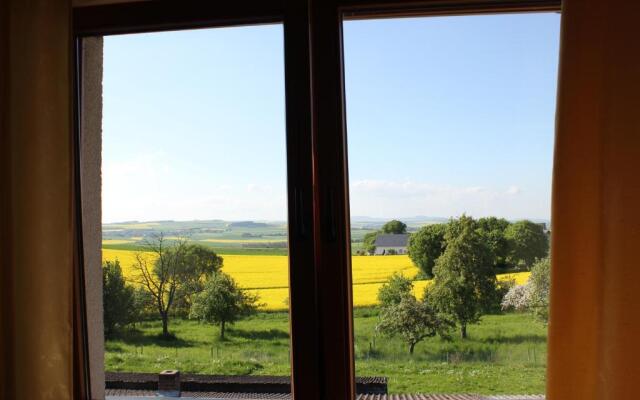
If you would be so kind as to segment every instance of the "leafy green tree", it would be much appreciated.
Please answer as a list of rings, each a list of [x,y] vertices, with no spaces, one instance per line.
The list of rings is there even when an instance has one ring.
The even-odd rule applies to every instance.
[[[410,236],[408,248],[408,252],[409,256],[413,262],[421,271],[425,278],[433,278],[433,268],[437,259],[443,252],[446,246],[445,239],[446,224],[431,224],[421,228]]]
[[[425,301],[434,305],[438,312],[443,314],[460,326],[460,333],[462,338],[467,338],[467,325],[478,321],[483,313],[490,305],[495,298],[496,284],[496,279],[493,269],[493,260],[491,251],[478,230],[476,221],[469,217],[465,215],[449,223],[445,234],[446,246],[444,253],[437,259],[434,269],[434,283],[425,290]]]
[[[211,323],[216,324],[220,326],[220,338],[224,339],[226,324],[231,324],[244,317],[256,312],[257,306],[258,296],[250,294],[239,288],[233,278],[222,272],[218,272],[206,280],[203,291],[195,295],[191,310],[190,317]]]
[[[537,259],[541,259],[547,257],[549,249],[548,238],[544,231],[542,225],[527,220],[523,220],[512,224],[505,229],[505,237],[508,242],[508,253],[507,262],[519,268],[530,269]]]
[[[510,266],[507,262],[508,252],[509,250],[508,241],[505,236],[505,230],[509,227],[510,222],[503,218],[489,217],[477,219],[477,221],[479,230],[494,256],[495,260],[494,266],[497,268],[507,268]]]
[[[223,258],[219,256],[211,249],[202,245],[192,244],[188,244],[181,248],[169,249],[169,253],[180,251],[181,255],[176,255],[180,264],[178,268],[179,272],[180,285],[176,295],[176,308],[188,314],[192,301],[192,295],[202,292],[205,278],[219,271],[223,265]]]
[[[538,261],[532,266],[529,281],[529,307],[536,318],[545,323],[548,323],[549,313],[550,277],[551,263],[549,258],[545,258]]]
[[[134,288],[134,306],[136,314],[136,321],[140,321],[145,319],[149,319],[157,314],[156,305],[153,298],[145,288],[139,286]]]
[[[363,239],[363,246],[365,250],[369,253],[373,253],[375,251],[376,245],[375,247],[375,242],[379,233],[380,232],[376,231],[374,232],[370,232],[366,234],[365,235]]]
[[[377,296],[381,306],[384,307],[388,307],[394,305],[399,304],[403,297],[411,295],[413,287],[413,284],[411,280],[398,273],[394,273],[380,288]]]
[[[409,294],[403,296],[399,302],[383,308],[380,316],[380,320],[376,327],[376,330],[386,336],[392,337],[399,336],[406,342],[409,347],[409,353],[413,355],[415,345],[426,338],[439,334],[443,337],[449,337],[449,330],[454,326],[452,322],[441,318],[438,314],[435,309],[425,302],[418,301],[413,295]]]
[[[391,220],[383,225],[381,229],[381,232],[387,234],[403,234],[407,232],[407,225],[404,223],[398,220]]]
[[[117,259],[114,261],[105,261],[102,266],[103,290],[104,326],[105,334],[108,338],[125,326],[135,321],[136,315],[135,299],[134,290],[131,286],[126,284],[119,261]]]

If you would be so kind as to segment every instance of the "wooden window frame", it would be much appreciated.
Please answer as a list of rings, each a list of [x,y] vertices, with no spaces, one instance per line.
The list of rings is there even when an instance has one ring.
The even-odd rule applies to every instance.
[[[291,366],[291,383],[293,399],[304,400],[339,399],[350,400],[355,398],[349,201],[342,37],[342,22],[355,19],[521,12],[561,11],[561,0],[245,0],[218,2],[195,0],[170,1],[158,0],[75,8],[73,17],[74,39],[78,45],[83,37],[118,34],[276,23],[283,23],[284,31],[289,251]],[[80,101],[76,97],[76,121],[80,120]],[[76,193],[80,193],[80,181],[76,176]],[[76,129],[76,142],[81,133]],[[76,61],[76,70],[82,67]]]

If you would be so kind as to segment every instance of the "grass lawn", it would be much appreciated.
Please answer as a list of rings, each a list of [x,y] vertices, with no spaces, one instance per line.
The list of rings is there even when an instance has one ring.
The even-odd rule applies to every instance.
[[[374,308],[355,309],[355,333],[356,373],[363,376],[385,376],[389,378],[389,393],[477,393],[481,394],[544,393],[546,362],[546,328],[527,314],[510,314],[485,316],[480,324],[469,326],[467,341],[456,338],[447,343],[437,338],[430,338],[417,345],[413,356],[409,356],[407,346],[398,339],[375,336],[377,312]],[[289,375],[288,314],[280,312],[262,312],[227,329],[227,339],[220,341],[218,327],[177,319],[170,322],[170,330],[179,338],[174,341],[163,341],[156,336],[161,330],[160,321],[140,323],[136,329],[106,342],[105,362],[107,371],[157,372],[163,369],[177,368],[186,373],[284,375]]]

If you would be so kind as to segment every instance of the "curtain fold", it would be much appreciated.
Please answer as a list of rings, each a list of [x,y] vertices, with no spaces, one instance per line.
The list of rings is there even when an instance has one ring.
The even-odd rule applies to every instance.
[[[2,169],[0,182],[2,209],[0,231],[2,244],[0,286],[0,351],[3,357],[0,367],[1,378],[0,399],[72,399],[74,390],[74,327],[73,308],[74,258],[74,226],[73,175],[71,9],[70,0],[3,0],[0,7],[1,17],[0,59],[1,73],[0,109],[2,134],[0,156]]]
[[[637,314],[640,309],[640,174],[640,33],[637,19],[640,14],[640,2],[619,0],[563,0],[560,69],[556,141],[554,161],[552,215],[552,282],[547,395],[549,400],[617,400],[638,398],[637,379],[640,375],[640,321]]]

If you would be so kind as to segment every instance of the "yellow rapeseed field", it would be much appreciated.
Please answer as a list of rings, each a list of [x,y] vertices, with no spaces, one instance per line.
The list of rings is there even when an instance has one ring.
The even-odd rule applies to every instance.
[[[288,290],[288,257],[271,255],[223,255],[224,262],[223,271],[231,275],[241,286],[260,296],[260,303],[264,304],[264,309],[275,310],[287,308]],[[418,272],[418,268],[414,266],[408,256],[404,255],[394,256],[353,256],[352,261],[353,297],[355,306],[362,306],[373,305],[377,303],[377,293],[381,285],[395,272],[400,273],[407,277],[414,278]],[[133,251],[121,250],[103,249],[103,260],[119,260],[126,278],[132,280],[135,273],[132,267],[135,260]],[[529,276],[528,272],[517,273],[498,275],[498,280],[513,280],[518,284],[525,284]],[[422,281],[414,282],[414,292],[419,298],[430,281]]]

